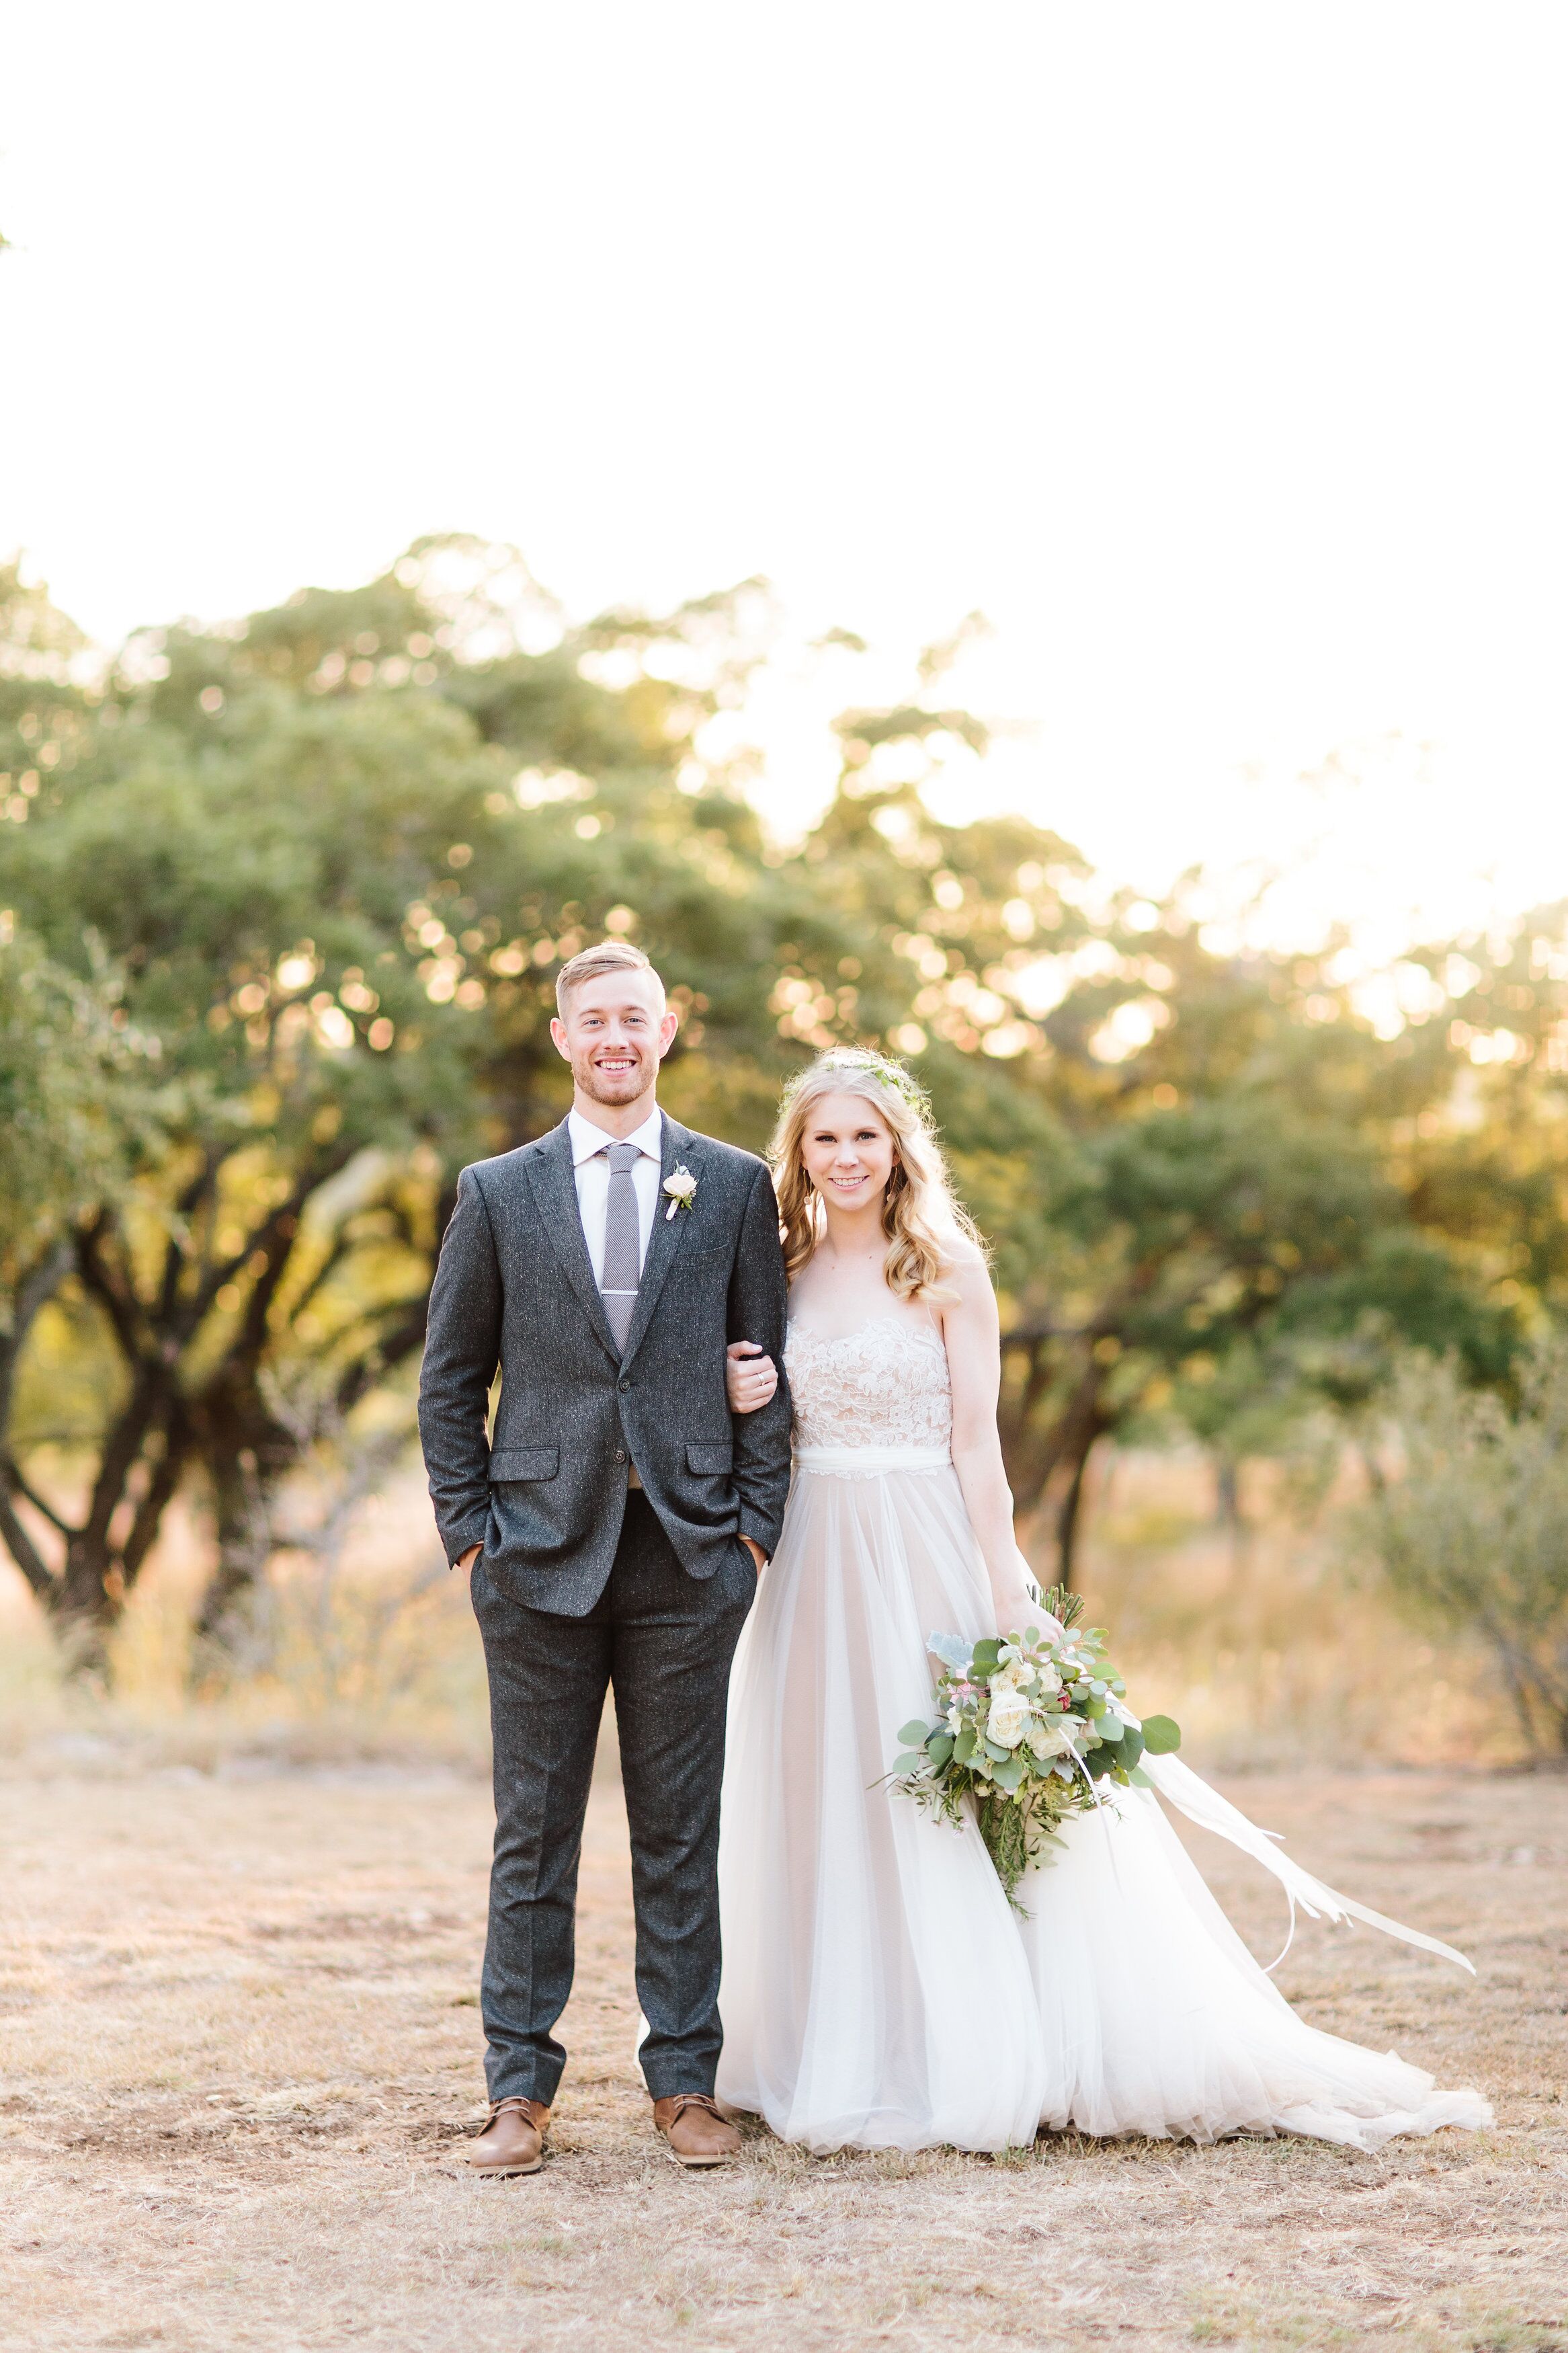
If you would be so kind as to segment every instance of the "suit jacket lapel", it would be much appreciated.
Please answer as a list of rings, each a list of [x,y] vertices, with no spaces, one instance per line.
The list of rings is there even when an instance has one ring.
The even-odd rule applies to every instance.
[[[659,1180],[660,1189],[652,1229],[623,1361],[630,1362],[647,1329],[663,1283],[684,1241],[686,1229],[695,1217],[700,1217],[700,1184],[692,1207],[677,1208],[673,1219],[668,1214],[670,1204],[661,1188],[665,1178],[682,1162],[700,1179],[701,1166],[700,1140],[666,1114],[664,1118]]]
[[[542,1141],[542,1147],[525,1165],[548,1240],[586,1313],[595,1335],[614,1360],[621,1359],[608,1324],[584,1238],[577,1197],[568,1128],[564,1121]]]

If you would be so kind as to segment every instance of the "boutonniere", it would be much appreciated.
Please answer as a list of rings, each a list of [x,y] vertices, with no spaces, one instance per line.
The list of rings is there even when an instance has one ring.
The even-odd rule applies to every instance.
[[[670,1198],[666,1214],[666,1222],[672,1220],[678,1209],[690,1209],[699,1181],[684,1165],[679,1165],[663,1182],[662,1191]]]

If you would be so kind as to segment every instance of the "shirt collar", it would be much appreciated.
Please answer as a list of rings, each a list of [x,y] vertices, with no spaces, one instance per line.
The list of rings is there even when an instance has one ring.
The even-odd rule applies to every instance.
[[[567,1124],[574,1167],[579,1166],[614,1141],[623,1141],[637,1146],[642,1154],[658,1163],[662,1154],[662,1113],[656,1107],[642,1125],[629,1135],[621,1139],[613,1138],[606,1132],[584,1118],[574,1108],[569,1112]]]

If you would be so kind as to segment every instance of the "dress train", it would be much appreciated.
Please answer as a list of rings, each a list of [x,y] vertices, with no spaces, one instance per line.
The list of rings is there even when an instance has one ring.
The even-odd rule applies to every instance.
[[[1231,2134],[1295,2133],[1369,2150],[1394,2136],[1489,2124],[1491,2111],[1475,2091],[1441,2092],[1419,2068],[1316,2030],[1299,2018],[1235,1932],[1149,1790],[1116,1790],[1114,1806],[1065,1825],[1060,1859],[1022,1883],[1023,1919],[1009,1907],[975,1825],[941,1822],[886,1786],[900,1725],[930,1715],[932,1631],[975,1639],[994,1630],[988,1581],[951,1460],[951,1394],[941,1337],[906,1315],[890,1315],[834,1338],[793,1327],[785,1356],[796,1415],[796,1466],[783,1534],[739,1647],[732,1676],[720,1866],[723,1936],[721,2096],[808,2149],[1026,2146],[1040,2127],[1212,2141]],[[1256,1854],[1305,1908],[1356,1915],[1431,1945],[1324,1888],[1175,1758],[1148,1760],[1171,1802]]]

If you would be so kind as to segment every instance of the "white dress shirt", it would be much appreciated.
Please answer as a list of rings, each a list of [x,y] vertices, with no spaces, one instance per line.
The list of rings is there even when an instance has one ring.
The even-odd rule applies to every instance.
[[[641,1155],[630,1172],[638,1211],[639,1270],[646,1259],[659,1196],[663,1118],[657,1106],[641,1126],[625,1138],[616,1138],[572,1109],[567,1119],[580,1218],[595,1281],[602,1288],[610,1171],[605,1147],[616,1141],[637,1145]]]

